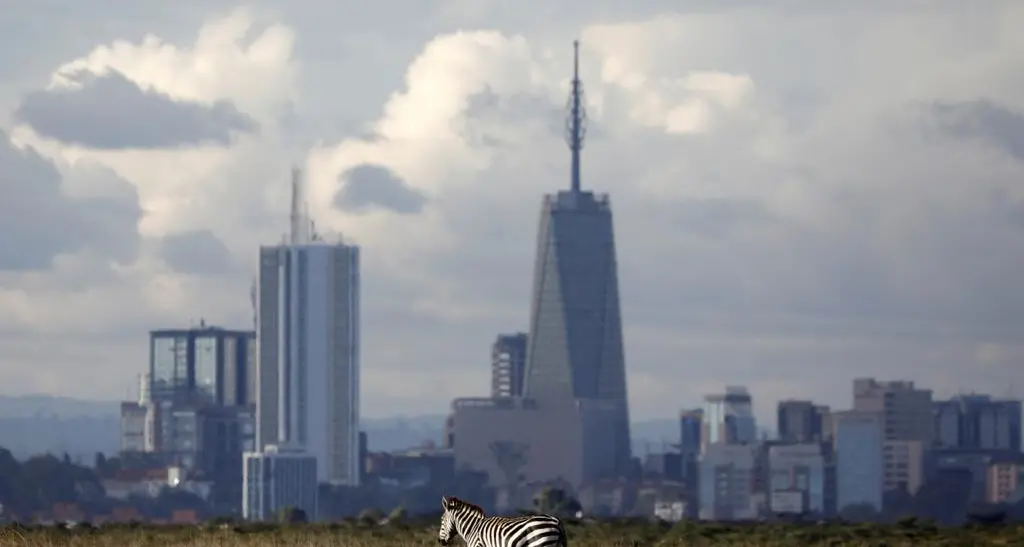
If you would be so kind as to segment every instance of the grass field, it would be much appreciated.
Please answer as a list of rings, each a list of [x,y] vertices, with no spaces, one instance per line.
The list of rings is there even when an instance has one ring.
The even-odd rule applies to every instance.
[[[676,526],[633,521],[607,521],[585,524],[569,524],[570,547],[609,547],[732,546],[743,547],[768,546],[893,547],[927,545],[957,547],[1024,546],[1024,526],[995,526],[942,529],[923,523],[905,522],[900,525],[856,525],[822,524],[795,525],[775,524],[741,525],[684,523]],[[436,547],[437,523],[430,520],[379,526],[350,522],[328,525],[257,526],[248,527],[184,526],[143,527],[121,526],[71,530],[12,527],[0,529],[0,545],[26,547],[311,547],[315,546],[360,547]]]

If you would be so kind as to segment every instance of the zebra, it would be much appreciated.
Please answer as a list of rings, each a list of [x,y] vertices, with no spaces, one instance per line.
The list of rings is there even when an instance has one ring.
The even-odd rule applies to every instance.
[[[495,516],[487,517],[481,508],[455,497],[442,497],[441,501],[444,512],[442,516],[438,542],[441,546],[448,546],[453,536],[457,534],[465,540],[467,547],[567,547],[567,536],[562,523],[558,518],[548,515],[516,516],[509,517]]]

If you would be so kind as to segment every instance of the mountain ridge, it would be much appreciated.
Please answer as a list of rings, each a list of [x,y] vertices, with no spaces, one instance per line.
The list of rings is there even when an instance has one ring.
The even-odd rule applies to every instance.
[[[67,454],[76,460],[91,463],[97,451],[112,454],[118,451],[120,422],[119,401],[97,401],[39,394],[23,395],[0,395],[0,446],[9,449],[15,457],[22,459],[41,453]],[[391,451],[420,446],[429,441],[440,444],[443,438],[445,415],[434,414],[367,418],[361,419],[361,429],[367,432],[369,449],[373,451]],[[653,419],[634,422],[631,427],[635,455],[664,451],[678,441],[679,427],[676,419]]]

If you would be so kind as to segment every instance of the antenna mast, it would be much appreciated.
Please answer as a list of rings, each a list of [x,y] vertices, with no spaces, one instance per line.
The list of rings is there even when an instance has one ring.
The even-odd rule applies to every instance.
[[[583,86],[579,76],[579,41],[573,41],[574,48],[574,65],[570,96],[567,107],[569,114],[566,121],[566,140],[572,154],[571,173],[571,189],[573,193],[579,193],[581,184],[580,167],[580,156],[586,132],[587,118],[583,98]]]
[[[305,243],[305,239],[303,235],[304,229],[303,211],[301,209],[303,201],[302,190],[302,176],[301,171],[297,166],[293,166],[291,172],[291,195],[290,218],[290,229],[289,240],[292,245]]]

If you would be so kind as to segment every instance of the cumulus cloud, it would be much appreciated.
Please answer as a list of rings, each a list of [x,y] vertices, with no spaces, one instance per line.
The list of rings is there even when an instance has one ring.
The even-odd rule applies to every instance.
[[[287,164],[305,153],[288,143],[316,142],[306,157],[311,211],[319,229],[339,231],[364,248],[364,341],[366,414],[444,410],[450,397],[486,392],[490,343],[497,332],[523,330],[526,320],[541,194],[568,187],[569,162],[562,129],[571,61],[571,34],[579,33],[590,127],[583,158],[583,187],[610,194],[615,217],[633,416],[667,416],[727,383],[748,384],[763,418],[778,397],[807,395],[841,407],[849,403],[849,379],[857,375],[914,378],[943,394],[962,389],[999,392],[1017,376],[1024,348],[1014,336],[1024,318],[1024,297],[1014,273],[1020,270],[1024,163],[1015,148],[1016,114],[1024,110],[1019,6],[998,3],[967,13],[951,2],[930,3],[927,9],[868,2],[807,9],[797,2],[770,8],[748,2],[665,4],[659,0],[628,8],[570,2],[537,15],[504,2],[475,3],[471,13],[448,11],[419,48],[408,44],[410,33],[350,37],[346,45],[378,53],[331,61],[291,45],[296,33],[321,45],[332,20],[294,30],[275,24],[259,30],[243,11],[206,23],[194,45],[174,45],[152,36],[137,43],[113,42],[57,69],[52,86],[66,86],[75,72],[117,70],[134,83],[181,101],[231,101],[260,124],[260,134],[244,136],[230,149],[159,151],[82,151],[36,142],[49,155],[94,158],[136,183],[146,215],[139,226],[148,241],[208,229],[243,259],[287,225]],[[169,272],[159,245],[144,252],[127,285],[145,293],[155,321],[220,312],[246,322],[248,280],[239,274],[233,286]],[[419,214],[393,215],[378,194],[355,193],[364,207],[359,215],[337,207],[336,198],[365,166],[374,166],[423,199]],[[415,388],[429,377],[414,356],[430,354],[452,378],[442,392]],[[340,137],[315,130],[334,117],[359,120]],[[386,380],[396,374],[423,379],[396,396]],[[571,33],[550,23],[566,10],[575,14]],[[38,309],[60,300],[41,288],[33,294]],[[445,32],[444,28],[504,27],[519,30]],[[318,75],[313,80],[297,78],[300,64]],[[79,316],[76,305],[63,316],[69,325]]]
[[[104,184],[116,186],[121,196],[69,195],[61,172],[49,161],[31,149],[19,150],[11,144],[6,134],[0,132],[0,171],[5,174],[0,180],[0,225],[0,270],[44,270],[50,268],[56,256],[88,250],[114,261],[125,263],[133,263],[138,251],[137,224],[141,216],[141,209],[132,185],[110,170],[75,175],[102,179]]]
[[[105,149],[162,148],[202,144],[230,145],[236,132],[252,133],[258,130],[256,122],[238,110],[231,102],[220,100],[208,105],[189,100],[177,101],[159,91],[145,90],[115,70],[99,75],[83,71],[71,76],[75,85],[29,93],[14,113],[15,119],[31,126],[39,135],[82,147]]]
[[[231,264],[230,251],[221,240],[209,230],[193,230],[187,232],[172,234],[163,237],[160,243],[160,255],[174,271],[185,274],[202,275],[212,275],[221,274],[228,270]]]

